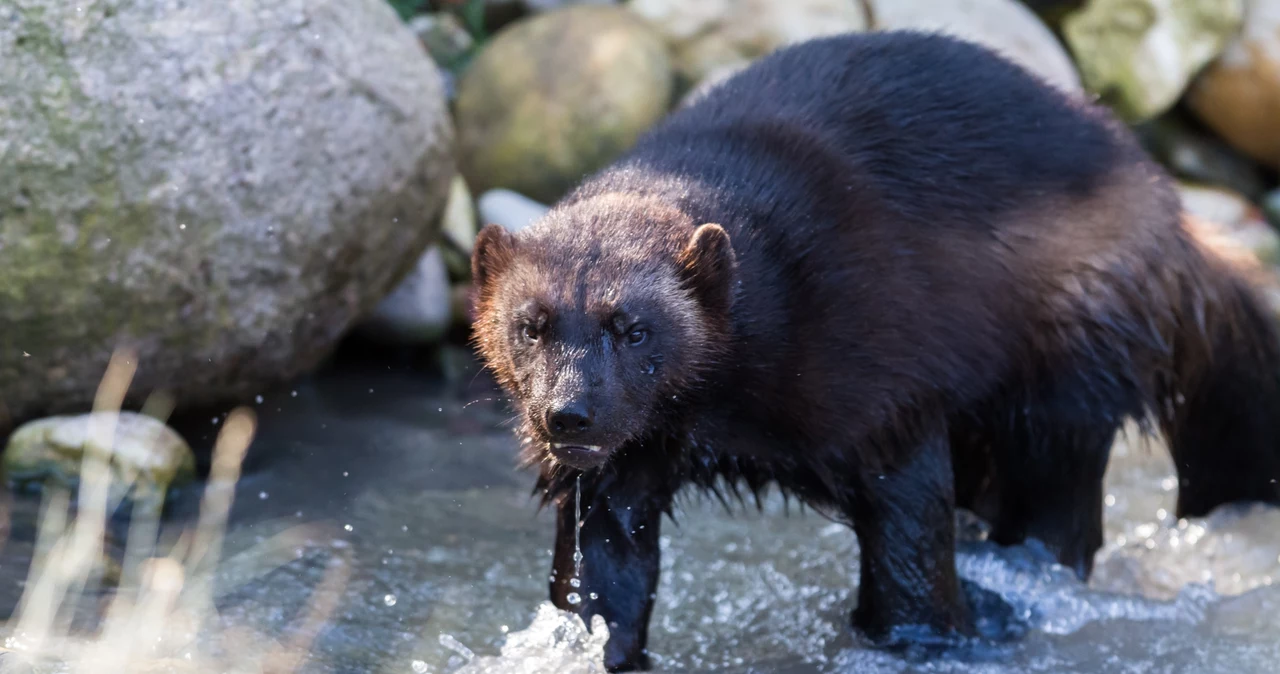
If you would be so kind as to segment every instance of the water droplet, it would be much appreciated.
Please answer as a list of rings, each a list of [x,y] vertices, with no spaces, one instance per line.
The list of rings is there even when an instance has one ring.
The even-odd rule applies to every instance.
[[[291,393],[291,397],[297,397],[298,393],[296,390],[292,390]]]
[[[418,660],[414,660],[411,664],[412,671],[416,674],[425,674],[429,671],[429,667],[424,661]]]
[[[597,600],[599,597],[597,593],[593,592],[592,592],[588,595],[591,600]]]
[[[347,477],[349,476],[349,472],[347,471],[343,471],[342,475],[344,476],[342,477]]]
[[[1104,501],[1106,506],[1111,507],[1115,505],[1116,501],[1116,497],[1112,494],[1105,495]]]
[[[573,556],[575,567],[574,576],[577,577],[581,575],[581,565],[583,557],[580,544],[582,519],[581,510],[581,473],[576,478],[575,493],[575,520],[577,524],[574,530],[574,542],[575,548]],[[576,593],[569,595],[576,596]]]
[[[353,530],[353,526],[349,524],[345,524],[347,525],[344,525],[344,530],[348,532],[352,532]]]
[[[269,496],[268,492],[264,491],[261,491],[258,496],[260,500],[267,500]]]
[[[567,594],[566,601],[571,605],[576,605],[581,602],[581,598],[577,592]]]
[[[499,629],[501,633],[505,634],[509,632],[509,627],[506,625],[501,625]]]
[[[397,597],[393,594],[386,594],[383,599],[384,604],[389,607],[395,606],[397,602]]]
[[[571,578],[569,581],[570,586],[578,589],[581,585],[580,579],[576,578]]]
[[[216,425],[220,422],[219,418],[215,417],[211,419],[211,424]]]
[[[181,230],[185,230],[186,228],[186,224],[184,223],[180,223],[179,228]]]
[[[257,395],[255,398],[255,402],[261,405],[264,401],[264,399],[262,395]]]

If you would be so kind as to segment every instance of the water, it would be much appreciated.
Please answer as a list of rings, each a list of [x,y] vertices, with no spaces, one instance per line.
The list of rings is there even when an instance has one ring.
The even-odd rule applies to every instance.
[[[581,474],[575,479],[575,519],[574,542],[574,551],[572,559],[574,563],[574,576],[568,580],[570,587],[577,588],[581,586],[581,572],[583,557],[581,546],[581,531],[583,524],[581,509]],[[568,603],[575,606],[582,602],[578,592],[571,592],[565,596]]]
[[[238,649],[248,655],[288,636],[330,569],[350,570],[327,624],[316,636],[300,672],[512,674],[602,672],[603,623],[592,632],[546,603],[554,521],[529,498],[533,476],[516,472],[509,414],[487,381],[464,369],[453,386],[420,375],[369,367],[336,370],[268,393],[254,407],[263,422],[240,483],[217,585],[218,635],[203,638],[202,648]],[[1002,550],[981,540],[980,529],[966,522],[958,566],[964,579],[1004,596],[1033,629],[1016,643],[962,651],[939,661],[918,661],[870,649],[846,627],[858,575],[858,544],[850,531],[808,511],[787,513],[776,494],[766,499],[764,512],[725,512],[719,504],[686,495],[675,522],[662,524],[663,572],[651,628],[650,649],[659,672],[899,673],[1130,672],[1275,672],[1280,658],[1280,529],[1280,511],[1261,507],[1220,511],[1205,520],[1175,521],[1173,468],[1160,448],[1121,441],[1107,476],[1107,543],[1087,587],[1031,546]],[[9,538],[0,554],[0,611],[15,605],[31,554],[36,507],[30,498],[14,500]],[[195,491],[178,495],[165,522],[168,535],[194,516]],[[271,559],[245,552],[270,540],[284,541]],[[210,437],[221,428],[204,413],[199,421]],[[96,600],[87,598],[84,613],[91,617]]]

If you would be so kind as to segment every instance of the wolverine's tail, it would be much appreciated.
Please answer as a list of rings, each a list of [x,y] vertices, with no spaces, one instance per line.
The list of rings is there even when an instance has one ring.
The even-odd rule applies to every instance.
[[[1251,253],[1232,245],[1208,223],[1186,216],[1183,223],[1194,249],[1195,268],[1183,282],[1180,326],[1173,345],[1174,364],[1160,417],[1180,477],[1178,516],[1202,516],[1224,503],[1256,501],[1280,504],[1280,331],[1262,294],[1260,266]]]

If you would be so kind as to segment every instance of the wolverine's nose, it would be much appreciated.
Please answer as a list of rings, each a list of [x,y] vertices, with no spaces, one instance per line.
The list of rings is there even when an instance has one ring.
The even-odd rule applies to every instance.
[[[557,436],[566,435],[573,435],[588,430],[593,425],[593,413],[583,402],[575,401],[548,411],[547,424],[548,429]]]

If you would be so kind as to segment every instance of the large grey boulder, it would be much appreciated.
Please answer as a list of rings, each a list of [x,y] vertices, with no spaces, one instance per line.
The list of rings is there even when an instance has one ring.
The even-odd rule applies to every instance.
[[[99,0],[0,0],[0,403],[0,420],[85,407],[115,346],[131,344],[141,356],[134,391],[167,387],[184,404],[249,393],[315,365],[345,330],[408,273],[432,239],[453,172],[451,131],[438,70],[384,0]]]

